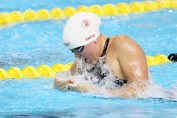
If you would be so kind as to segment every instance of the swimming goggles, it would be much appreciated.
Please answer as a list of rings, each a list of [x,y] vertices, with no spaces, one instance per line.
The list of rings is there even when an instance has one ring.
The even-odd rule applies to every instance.
[[[84,46],[79,46],[81,47],[77,47],[73,49],[71,49],[72,54],[73,53],[82,53],[83,49],[84,51]]]

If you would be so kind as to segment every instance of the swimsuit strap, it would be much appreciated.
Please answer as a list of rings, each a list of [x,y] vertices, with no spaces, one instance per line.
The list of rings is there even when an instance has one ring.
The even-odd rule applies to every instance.
[[[104,46],[103,51],[101,55],[102,58],[106,53],[107,48],[109,43],[109,39],[111,38],[107,38],[107,39]]]

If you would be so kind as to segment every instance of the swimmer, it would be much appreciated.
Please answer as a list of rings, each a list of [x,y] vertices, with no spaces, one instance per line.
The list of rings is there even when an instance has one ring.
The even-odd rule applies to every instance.
[[[100,29],[101,19],[95,14],[88,12],[79,12],[71,17],[67,22],[64,28],[63,35],[62,39],[65,46],[75,55],[76,59],[74,63],[71,67],[70,72],[73,76],[77,74],[82,74],[84,70],[88,71],[88,72],[94,76],[92,79],[97,79],[92,83],[81,83],[77,82],[77,79],[71,79],[56,77],[54,81],[54,85],[61,90],[68,90],[72,91],[85,92],[96,91],[100,89],[100,86],[105,86],[98,84],[107,78],[110,72],[114,75],[115,79],[112,83],[116,86],[113,88],[108,88],[107,91],[109,92],[110,96],[127,98],[138,97],[138,93],[139,91],[143,92],[146,88],[146,84],[144,84],[149,82],[148,75],[148,68],[145,55],[141,47],[132,39],[128,36],[124,35],[108,37],[100,33]],[[106,71],[102,69],[102,64],[105,64],[109,67],[111,71]],[[78,64],[77,58],[83,61],[82,65]],[[87,64],[91,65],[90,69],[84,69]],[[100,59],[103,59],[102,63],[101,63]]]

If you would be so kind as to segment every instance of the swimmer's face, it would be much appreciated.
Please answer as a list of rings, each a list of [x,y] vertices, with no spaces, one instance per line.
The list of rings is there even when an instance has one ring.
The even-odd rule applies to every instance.
[[[98,53],[98,49],[96,48],[98,48],[95,44],[95,42],[92,42],[84,46],[84,48],[81,53],[76,52],[74,53],[76,57],[81,57],[81,56],[85,58],[87,63],[93,64],[94,62],[95,64],[99,55],[96,53]]]

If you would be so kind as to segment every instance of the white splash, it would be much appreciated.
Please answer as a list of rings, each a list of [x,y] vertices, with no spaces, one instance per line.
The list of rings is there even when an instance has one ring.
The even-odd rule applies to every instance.
[[[161,86],[163,85],[154,84],[156,83],[151,82],[147,88],[144,94],[145,95],[141,97],[146,97],[161,98],[166,99],[173,100],[177,101],[177,88],[176,86],[172,86],[169,88],[165,88]]]

